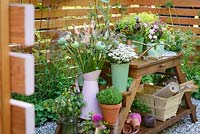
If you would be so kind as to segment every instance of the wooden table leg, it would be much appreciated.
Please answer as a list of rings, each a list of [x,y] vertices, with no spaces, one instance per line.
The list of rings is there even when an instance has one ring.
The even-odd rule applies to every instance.
[[[193,105],[191,99],[191,92],[187,92],[184,94],[184,98],[185,102],[187,108],[191,110],[191,112],[190,116],[193,123],[197,121],[196,113],[196,109]],[[182,72],[181,71],[181,67],[180,62],[175,68],[177,76],[179,83],[182,83],[186,81],[186,80]]]
[[[115,127],[114,130],[114,134],[121,134],[121,132],[124,126],[124,124],[129,112],[133,101],[135,97],[137,91],[140,85],[141,80],[142,76],[139,77],[133,80],[129,89],[130,95],[128,96],[126,96],[126,107],[122,107],[118,118],[118,123]]]
[[[191,93],[189,92],[187,92],[184,94],[186,107],[191,110],[191,112],[190,116],[193,123],[197,122],[198,121],[196,115],[196,107],[194,107],[191,101]]]

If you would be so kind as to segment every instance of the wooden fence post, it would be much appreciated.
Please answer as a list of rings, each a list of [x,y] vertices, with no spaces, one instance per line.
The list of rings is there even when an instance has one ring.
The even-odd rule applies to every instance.
[[[34,45],[34,6],[32,5],[17,4],[10,6],[8,0],[2,0],[0,3],[0,134],[34,134],[35,125],[35,121],[34,105],[19,101],[11,99],[10,100],[11,92],[27,95],[32,95],[34,92],[34,56],[30,54],[16,53],[11,53],[9,49],[9,43],[21,43],[25,47]]]
[[[11,133],[10,124],[11,124],[10,119],[10,78],[10,67],[9,62],[10,64],[9,57],[9,20],[8,22],[9,16],[9,9],[8,0],[1,0],[0,3],[0,134],[9,134]]]

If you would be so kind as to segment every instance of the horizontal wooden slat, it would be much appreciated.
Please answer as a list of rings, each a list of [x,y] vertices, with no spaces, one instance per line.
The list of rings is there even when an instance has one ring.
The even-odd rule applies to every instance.
[[[59,28],[63,28],[67,26],[71,26],[72,24],[77,25],[84,25],[82,24],[90,22],[87,20],[89,19],[77,19],[71,20],[59,19],[55,19],[57,20],[42,21],[36,21],[35,24],[35,28],[38,29],[52,29]]]
[[[39,20],[35,22],[35,28],[38,29],[48,29],[63,28],[67,26],[72,26],[73,24],[76,25],[83,25],[84,23],[89,24],[89,20],[87,19],[69,19],[71,20],[63,19],[56,19],[52,20],[48,20],[50,21],[44,20]],[[114,17],[110,20],[115,21],[116,21],[120,18],[116,17]],[[101,18],[100,21],[101,23]]]
[[[141,7],[132,8],[128,8],[128,12],[130,13],[131,12],[135,13],[144,12],[150,12],[156,14],[168,15],[172,14],[170,15],[186,16],[198,16],[200,12],[200,9],[187,9],[173,8],[169,10],[170,9],[164,8],[157,8],[145,7],[141,6]]]
[[[127,11],[127,13],[133,13],[146,12],[150,12],[156,14],[166,15],[170,15],[185,16],[198,16],[200,9],[183,9],[175,8],[168,10],[170,9],[164,8],[157,8],[143,7],[133,8],[129,7]],[[82,9],[78,8],[80,9],[52,9],[46,10],[48,9],[40,10],[36,10],[35,14],[35,18],[37,19],[46,18],[51,18],[69,16],[87,16],[89,11],[89,9]],[[114,9],[110,11],[114,14],[119,14],[121,13],[119,9]]]
[[[32,46],[34,43],[34,9],[33,5],[25,4],[11,4],[9,9],[10,13],[9,15],[10,29],[10,43],[15,43],[22,44],[26,46]]]
[[[198,0],[172,0],[173,6],[186,7],[200,7],[200,1]],[[162,6],[166,4],[165,3],[169,0],[132,0],[132,4],[141,5],[156,5],[160,6],[158,5]]]
[[[170,17],[162,16],[160,17],[162,21],[167,23],[172,24],[172,23],[175,24],[179,24],[194,25],[200,25],[200,20],[198,19],[192,18],[188,18],[174,17]]]
[[[11,75],[11,86],[12,92],[28,95],[32,95],[34,92],[34,59],[33,55],[29,54],[16,53],[12,52],[10,53],[10,57]]]
[[[167,0],[111,0],[111,3],[121,2],[122,5],[161,5],[165,5],[165,4]],[[44,5],[54,5],[52,4],[67,6],[87,6],[89,5],[89,1],[87,0],[62,0],[58,1],[54,0],[43,0]],[[172,0],[173,4],[173,6],[190,7],[200,7],[200,1],[198,0]],[[38,0],[21,0],[23,4],[24,3],[34,3],[32,4],[36,5],[38,4]],[[10,0],[10,2],[20,2],[20,0]]]
[[[72,9],[68,9],[62,10],[61,6],[57,9],[44,9],[43,11],[39,10],[36,11],[36,19],[44,18],[48,18],[51,20],[36,20],[36,24],[35,25],[36,29],[49,29],[62,28],[66,26],[67,25],[75,24],[76,25],[83,25],[81,24],[86,23],[90,22],[86,19],[71,19],[73,20],[68,19],[64,19],[65,15],[66,17],[73,16],[87,16],[88,12],[88,9],[84,8],[80,8],[81,6],[88,7],[89,3],[88,4],[88,0],[61,0],[57,1],[53,0],[43,0],[42,2],[43,4],[49,6],[47,5],[68,6],[75,6],[79,8]],[[195,25],[199,25],[199,22],[200,23],[198,19],[190,18],[181,18],[180,16],[194,16],[198,16],[199,14],[200,9],[193,9],[195,8],[193,7],[198,7],[200,8],[200,1],[198,0],[172,0],[173,4],[173,6],[184,7],[182,8],[171,8],[170,10],[171,14],[175,16],[179,16],[179,17],[178,18],[174,17],[172,19],[174,24]],[[125,5],[129,6],[127,12],[130,13],[149,11],[153,13],[156,13],[160,15],[168,15],[170,14],[168,9],[157,6],[154,8],[150,8],[149,6],[154,5],[158,5],[162,6],[165,5],[166,0],[111,0],[111,3],[121,2],[124,6]],[[38,1],[39,0],[10,0],[13,2],[22,1],[22,3],[32,3],[36,5],[37,7]],[[171,24],[171,20],[170,17],[161,16],[162,20],[170,24]],[[195,33],[199,33],[199,28],[190,27],[188,28],[195,32]],[[113,9],[111,13],[118,14],[121,12],[117,9],[114,10]],[[130,7],[130,5],[140,5],[140,7],[139,8],[135,7]],[[191,9],[187,8],[183,8],[186,7],[191,7]],[[186,29],[184,25],[183,29]]]
[[[60,1],[56,0],[41,0],[44,6],[50,5],[65,6],[87,6],[91,5],[89,4],[94,5],[94,1],[90,1],[89,3],[89,0],[58,0]],[[127,5],[128,5],[133,2],[131,1],[133,0],[111,0],[111,4],[118,2],[121,2]],[[38,0],[22,0],[22,3],[31,3],[35,5],[36,7],[38,4]],[[10,2],[15,3],[13,2],[17,2],[17,3],[21,1],[19,0],[10,0]]]
[[[194,27],[184,26],[173,26],[175,30],[181,29],[183,31],[190,31],[196,34],[200,34],[200,28],[198,27],[199,28]]]
[[[36,10],[35,14],[35,18],[37,19],[44,18],[53,18],[57,17],[72,16],[87,16],[88,14],[88,9],[52,9],[48,10]]]
[[[12,98],[10,102],[11,104],[11,124],[12,127],[11,132],[13,134],[35,134],[35,120],[34,105],[19,101],[13,99]]]

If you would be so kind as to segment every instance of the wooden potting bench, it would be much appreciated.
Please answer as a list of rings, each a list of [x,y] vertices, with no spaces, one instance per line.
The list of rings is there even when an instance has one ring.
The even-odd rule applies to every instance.
[[[114,131],[113,129],[114,134],[120,134],[122,130],[127,116],[130,110],[133,101],[135,97],[136,93],[139,88],[141,81],[142,77],[146,75],[156,73],[160,73],[165,74],[166,69],[173,68],[175,71],[174,75],[176,75],[179,82],[180,83],[182,83],[186,81],[184,74],[181,71],[181,66],[180,62],[181,54],[172,57],[168,57],[162,58],[158,60],[145,60],[147,61],[141,60],[134,60],[130,63],[129,72],[129,76],[134,78],[128,91],[123,93],[124,98],[123,101],[123,106],[121,109],[118,119],[118,125],[114,126]],[[184,107],[180,107],[178,111],[176,116],[171,118],[166,121],[158,121],[157,119],[157,123],[155,128],[146,128],[142,126],[141,126],[139,134],[155,134],[164,129],[170,126],[181,119],[183,117],[187,115],[190,115],[192,122],[196,122],[197,120],[196,113],[196,109],[195,105],[192,104],[191,100],[191,96],[190,92],[186,92],[184,95],[185,105]],[[103,76],[105,76],[104,74],[110,72],[110,68],[106,68],[104,72],[103,70]]]

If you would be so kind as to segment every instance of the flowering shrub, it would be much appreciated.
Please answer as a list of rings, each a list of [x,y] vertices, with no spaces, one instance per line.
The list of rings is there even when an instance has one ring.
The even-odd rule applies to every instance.
[[[133,58],[137,58],[137,54],[135,53],[133,48],[130,46],[122,44],[117,45],[119,46],[110,49],[107,53],[108,59],[109,59],[111,63],[116,63],[120,64],[122,63],[126,63],[130,62]]]

